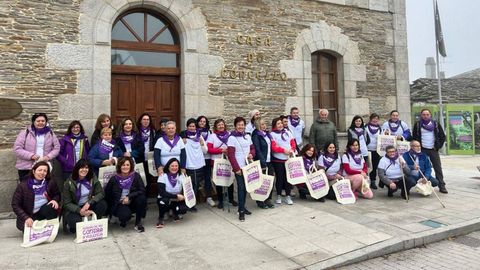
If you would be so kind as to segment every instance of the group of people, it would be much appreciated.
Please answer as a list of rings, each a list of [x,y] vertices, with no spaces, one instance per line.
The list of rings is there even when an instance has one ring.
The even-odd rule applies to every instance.
[[[63,215],[65,229],[75,233],[76,224],[89,215],[116,217],[124,228],[135,213],[135,229],[142,233],[145,229],[141,221],[146,216],[147,192],[155,184],[157,192],[158,219],[155,227],[160,228],[165,226],[166,215],[172,216],[174,221],[180,220],[187,211],[196,212],[197,207],[187,208],[182,186],[187,176],[191,179],[194,191],[197,195],[202,182],[207,204],[220,208],[224,207],[224,188],[217,186],[214,191],[211,179],[214,161],[224,156],[228,158],[235,176],[238,202],[234,201],[234,185],[229,186],[226,191],[229,203],[238,207],[238,219],[244,222],[246,215],[252,214],[246,207],[246,190],[242,168],[252,161],[258,160],[264,173],[275,176],[275,198],[270,193],[266,201],[256,201],[258,208],[266,209],[282,204],[293,205],[292,186],[287,180],[286,161],[291,157],[302,155],[306,171],[310,172],[313,166],[324,170],[331,184],[343,178],[350,180],[352,190],[357,197],[360,193],[364,198],[372,198],[378,173],[380,187],[387,186],[389,197],[401,188],[401,196],[405,197],[417,182],[429,181],[443,193],[447,193],[443,179],[438,151],[445,141],[445,135],[440,125],[432,119],[429,109],[423,109],[421,120],[415,124],[412,133],[407,124],[399,119],[398,111],[391,111],[389,120],[380,127],[378,114],[373,113],[366,125],[361,116],[355,116],[348,130],[348,142],[343,155],[339,154],[338,139],[335,125],[328,118],[328,110],[320,109],[319,116],[310,128],[309,142],[304,142],[305,123],[299,116],[298,108],[292,107],[289,115],[274,118],[269,126],[258,110],[251,111],[247,118],[235,117],[231,132],[223,119],[216,119],[211,129],[209,120],[204,115],[186,120],[186,129],[179,133],[175,122],[163,118],[160,122],[160,128],[156,130],[150,114],[144,113],[135,121],[129,117],[122,120],[117,131],[113,127],[111,119],[106,113],[98,117],[92,137],[89,141],[79,120],[71,122],[64,136],[59,140],[50,127],[46,113],[37,113],[32,116],[31,125],[20,131],[14,144],[14,151],[17,158],[16,165],[20,181],[12,198],[12,207],[17,217],[17,228],[23,231],[26,226],[31,227],[34,220],[51,219]],[[411,150],[400,157],[394,146],[387,147],[385,156],[380,157],[376,150],[377,137],[380,133],[394,135],[400,140],[410,140]],[[98,178],[99,168],[104,166],[115,166],[116,173],[103,188]],[[61,164],[63,186],[59,187],[52,177],[52,162],[55,158]],[[154,164],[158,177],[153,177],[147,162],[149,152],[153,152]],[[300,199],[306,199],[309,194],[305,184],[300,183],[297,187]],[[135,166],[145,166],[146,185],[139,174],[134,171]],[[370,187],[367,192],[362,188],[365,179],[369,179]],[[331,189],[326,198],[335,199],[335,194]],[[371,171],[368,176],[369,151],[371,158]],[[432,165],[435,172],[436,178],[432,177]],[[216,192],[217,202],[212,198]]]

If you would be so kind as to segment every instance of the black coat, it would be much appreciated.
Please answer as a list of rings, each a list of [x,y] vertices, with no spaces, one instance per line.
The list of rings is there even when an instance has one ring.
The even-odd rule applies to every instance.
[[[120,203],[121,193],[122,195],[122,189],[118,184],[114,176],[112,176],[107,184],[105,188],[105,198],[108,204],[109,214],[114,213],[117,207]],[[129,200],[133,200],[136,197],[141,195],[146,196],[145,186],[141,177],[138,173],[135,172],[135,176],[132,184],[130,188],[130,193],[128,194]]]
[[[140,163],[144,161],[145,159],[145,146],[142,140],[140,135],[136,134],[131,144],[131,148],[132,152],[131,153],[131,157],[135,159],[135,163]],[[127,151],[125,146],[123,142],[120,137],[119,137],[115,139],[116,143],[116,144],[122,151],[124,153]]]
[[[255,154],[254,160],[259,160],[262,168],[266,168],[267,166],[267,161],[266,163],[268,153],[268,149],[269,147],[265,138],[259,134],[257,129],[255,129],[252,134],[252,141],[255,148],[255,150],[256,156]]]
[[[434,121],[435,127],[433,131],[434,133],[434,139],[435,137],[434,146],[435,150],[437,151],[442,148],[445,142],[446,138],[446,136],[441,126],[438,122]],[[416,140],[422,143],[421,136],[421,126],[420,121],[419,121],[414,124],[413,130],[413,134],[412,135],[414,140]]]

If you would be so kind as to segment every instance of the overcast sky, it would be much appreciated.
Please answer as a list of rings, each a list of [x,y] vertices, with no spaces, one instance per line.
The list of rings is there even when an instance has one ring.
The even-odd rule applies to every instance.
[[[440,55],[440,70],[445,72],[447,78],[473,69],[480,68],[480,0],[437,0],[439,9],[446,49],[447,56],[444,60]],[[407,24],[409,59],[409,67],[410,81],[425,77],[425,65],[426,57],[430,56],[435,57],[435,37],[433,7],[433,0],[406,0],[407,8]]]

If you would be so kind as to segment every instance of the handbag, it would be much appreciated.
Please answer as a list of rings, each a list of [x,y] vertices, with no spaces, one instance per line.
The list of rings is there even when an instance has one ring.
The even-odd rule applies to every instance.
[[[25,226],[23,237],[23,243],[20,245],[23,247],[31,247],[43,243],[50,243],[54,241],[58,233],[59,227],[59,219],[57,218],[47,220],[34,220],[32,227]]]
[[[293,158],[289,158],[285,163],[286,172],[287,180],[290,184],[295,185],[303,183],[305,183],[307,178],[306,176],[306,172],[304,168],[304,162],[302,157],[295,157]]]
[[[351,188],[350,180],[343,178],[334,183],[332,187],[334,191],[337,202],[341,204],[351,204],[355,203],[356,199],[353,192]]]
[[[246,159],[247,166],[246,164],[242,169],[241,168],[245,183],[246,191],[250,193],[257,189],[261,187],[262,183],[262,176],[261,178],[262,172],[261,165],[259,160],[249,163],[248,159]]]
[[[264,175],[262,172],[261,177],[262,183],[260,187],[249,193],[251,198],[254,200],[259,201],[263,201],[267,200],[273,188],[274,182],[274,176],[268,175],[268,167]]]
[[[310,174],[307,175],[307,179],[306,184],[310,194],[310,196],[314,198],[314,199],[318,199],[323,197],[327,195],[329,190],[329,186],[328,179],[324,170],[317,170],[316,167],[312,165],[309,170]]]
[[[99,180],[102,186],[102,188],[106,188],[105,187],[112,176],[116,175],[116,166],[103,166],[105,167],[100,167],[99,170],[98,180]]]
[[[383,135],[381,134],[377,136],[377,152],[380,156],[384,156],[386,152],[386,147],[390,145],[396,147],[396,136],[388,135]]]
[[[367,193],[371,192],[370,185],[370,180],[364,177],[362,180],[361,192],[363,196],[364,195]]]
[[[233,182],[235,177],[233,173],[232,167],[229,161],[222,154],[222,157],[218,159],[214,159],[214,163],[212,173],[212,180],[216,186],[223,186],[227,187],[231,185],[232,185]]]
[[[147,162],[148,171],[152,176],[157,177],[158,175],[157,169],[156,169],[155,165],[155,161],[152,159],[148,159]]]
[[[144,163],[137,163],[134,168],[135,172],[136,172],[140,175],[142,180],[144,184],[145,187],[146,185],[146,177],[145,170],[143,164]]]
[[[75,243],[79,243],[88,242],[101,239],[106,238],[108,234],[108,218],[98,219],[95,213],[93,213],[90,220],[88,220],[88,217],[83,217],[83,222],[76,222],[76,237],[74,241]]]
[[[185,204],[190,208],[194,207],[196,204],[196,198],[195,193],[193,189],[193,185],[190,177],[184,174],[183,175],[182,184],[183,194],[185,198]]]
[[[415,188],[416,192],[425,196],[428,196],[432,194],[433,192],[433,188],[430,181],[427,180],[426,183],[422,183],[422,180],[420,179],[415,186]]]
[[[396,140],[396,148],[397,150],[399,155],[402,156],[402,155],[410,150],[410,142],[409,142],[405,140]]]

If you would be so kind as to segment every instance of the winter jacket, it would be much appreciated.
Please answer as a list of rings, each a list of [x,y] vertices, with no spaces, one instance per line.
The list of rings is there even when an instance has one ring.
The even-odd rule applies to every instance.
[[[88,158],[94,170],[95,173],[98,177],[99,169],[102,165],[102,161],[109,159],[109,155],[107,154],[101,154],[99,150],[100,142],[96,144],[90,149],[88,156]],[[121,149],[116,145],[113,150],[113,157],[115,157],[119,158],[123,156],[123,153]]]
[[[268,147],[269,147],[266,140],[260,135],[259,136],[258,131],[259,130],[255,129],[252,134],[252,141],[255,148],[255,152],[256,154],[254,160],[259,160],[262,168],[266,168],[267,164],[266,159],[267,161]]]
[[[336,128],[333,122],[329,121],[324,122],[320,121],[320,118],[317,118],[315,122],[312,125],[310,129],[309,142],[314,145],[318,153],[323,149],[325,143],[329,142],[333,142],[338,149],[338,144],[337,133]]]
[[[445,142],[446,138],[446,136],[441,126],[438,122],[434,121],[435,127],[433,131],[435,140],[434,143],[434,150],[438,151],[438,150],[442,148]],[[416,140],[422,143],[421,136],[421,125],[419,120],[418,122],[416,122],[413,129],[413,133],[412,135],[414,140]]]
[[[75,152],[75,147],[72,141],[69,136],[66,135],[60,139],[60,150],[59,154],[57,158],[61,165],[63,172],[72,172],[76,162],[77,162]],[[88,153],[90,149],[90,145],[87,137],[82,134],[76,143],[80,143],[82,156],[79,158],[88,158]]]
[[[418,162],[418,163],[420,171],[424,174],[427,179],[431,179],[432,167],[429,157],[425,154],[422,154],[418,156],[419,161]],[[412,171],[416,169],[415,168],[414,161],[409,153],[410,152],[407,152],[403,154],[403,158],[405,161],[410,170],[408,171]]]
[[[142,140],[140,135],[136,134],[131,144],[131,157],[134,159],[135,163],[140,163],[144,161],[145,159],[145,146]],[[127,152],[127,150],[124,143],[123,142],[120,137],[119,137],[115,139],[116,143],[116,145],[122,151],[122,155],[124,154],[123,153]]]
[[[116,209],[120,203],[120,199],[122,194],[122,189],[118,184],[114,176],[110,178],[110,179],[105,188],[105,198],[107,202],[109,210],[107,211],[111,214],[114,213]],[[137,196],[142,195],[146,196],[146,192],[145,187],[140,175],[135,172],[134,180],[130,188],[130,191],[128,195],[130,201],[134,199]]]
[[[19,170],[30,170],[33,166],[35,161],[30,158],[36,153],[36,144],[37,140],[35,134],[30,127],[26,127],[28,128],[22,130],[17,137],[13,147],[14,152],[17,158],[16,163],[16,168]],[[58,140],[55,134],[51,131],[45,134],[44,149],[44,156],[46,156],[51,160],[57,157],[59,153],[60,149],[60,145]]]
[[[80,213],[81,207],[78,203],[76,196],[77,186],[78,188],[77,182],[70,177],[65,181],[62,192],[63,208],[63,214],[65,218],[70,212]],[[90,204],[98,202],[104,198],[104,192],[100,182],[95,175],[90,181],[91,186],[92,184],[92,189],[90,192],[88,202]]]
[[[23,181],[18,184],[13,196],[11,204],[13,210],[17,217],[16,222],[16,227],[23,232],[25,221],[29,218],[33,217],[34,204],[34,200],[35,196],[32,190],[29,189],[27,183],[29,181]],[[55,181],[53,180],[48,180],[47,185],[47,189],[46,193],[48,201],[54,200],[60,204],[60,192]]]

